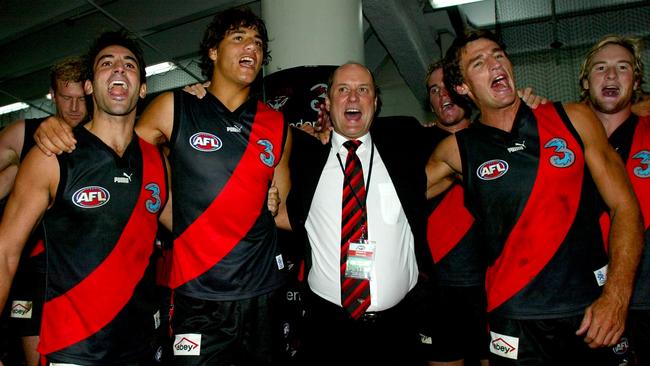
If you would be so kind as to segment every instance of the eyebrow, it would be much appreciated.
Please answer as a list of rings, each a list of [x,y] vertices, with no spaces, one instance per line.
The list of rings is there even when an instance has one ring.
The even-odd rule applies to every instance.
[[[484,58],[484,54],[482,53],[472,58],[468,61],[468,65],[470,65],[474,62],[479,59]],[[498,47],[495,47],[490,50],[490,54],[498,53],[499,52],[503,52],[503,50],[502,48],[497,46]]]

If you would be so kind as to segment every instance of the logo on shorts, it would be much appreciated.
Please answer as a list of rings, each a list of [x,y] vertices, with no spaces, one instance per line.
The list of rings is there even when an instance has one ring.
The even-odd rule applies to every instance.
[[[102,187],[98,186],[90,186],[79,189],[72,195],[72,200],[75,205],[81,208],[97,208],[102,206],[106,204],[110,199],[110,194],[108,190]]]
[[[190,145],[195,149],[202,152],[211,152],[219,150],[222,146],[222,142],[220,138],[210,133],[204,132],[198,132],[191,136],[189,140]]]
[[[490,351],[494,354],[507,358],[516,360],[518,356],[518,344],[519,340],[517,337],[513,337],[500,334],[494,332],[490,332],[491,340],[490,347]]]
[[[617,355],[621,355],[626,354],[629,348],[629,346],[628,339],[625,337],[621,337],[619,341],[616,345],[612,347],[612,351]]]
[[[18,300],[12,302],[10,317],[15,318],[32,319],[32,312],[33,306],[32,301]]]
[[[479,178],[483,180],[493,180],[498,178],[506,174],[509,168],[508,162],[498,159],[493,159],[485,162],[478,167],[476,173]]]
[[[196,356],[200,355],[201,339],[201,334],[193,334],[176,334],[173,346],[173,352],[174,356]]]

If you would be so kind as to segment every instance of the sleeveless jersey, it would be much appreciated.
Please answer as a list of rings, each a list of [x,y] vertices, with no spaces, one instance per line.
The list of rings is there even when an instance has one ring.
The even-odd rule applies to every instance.
[[[47,282],[39,351],[51,362],[82,364],[117,364],[136,361],[152,349],[161,314],[158,308],[152,258],[159,214],[166,201],[167,193],[165,168],[160,150],[135,136],[121,158],[93,134],[82,126],[75,129],[77,148],[71,153],[58,156],[61,175],[54,203],[43,219],[47,257]]]
[[[644,247],[637,273],[634,291],[630,303],[630,308],[636,310],[650,310],[650,287],[648,283],[650,279],[650,185],[650,117],[638,117],[633,114],[612,133],[609,139],[610,143],[620,155],[625,163],[627,172],[640,205],[644,220]],[[610,221],[606,210],[601,219],[604,240],[608,239]]]
[[[174,242],[169,286],[183,295],[204,300],[228,301],[254,297],[274,290],[284,284],[284,266],[277,244],[277,235],[274,220],[266,205],[268,191],[275,167],[280,160],[288,127],[284,122],[282,115],[260,102],[250,99],[232,113],[215,97],[209,93],[201,100],[187,93],[177,91],[174,95],[174,125],[170,142],[170,162],[173,171],[172,180]]]
[[[447,192],[428,201],[430,213],[428,217],[427,228],[427,239],[433,259],[436,264],[433,268],[434,278],[438,284],[445,286],[482,286],[484,282],[485,265],[480,252],[481,248],[479,244],[480,237],[478,227],[474,222],[474,219],[464,206],[464,192],[461,184],[455,183]],[[439,128],[433,127],[431,145],[435,145],[452,134]]]
[[[503,317],[523,319],[556,318],[581,314],[600,294],[608,259],[604,250],[599,228],[595,186],[584,161],[582,142],[560,104],[543,105],[532,111],[522,102],[510,133],[505,131],[478,123],[456,134],[461,156],[466,204],[480,223],[486,243],[485,250],[488,266],[486,277],[486,289],[488,297],[488,310]]]

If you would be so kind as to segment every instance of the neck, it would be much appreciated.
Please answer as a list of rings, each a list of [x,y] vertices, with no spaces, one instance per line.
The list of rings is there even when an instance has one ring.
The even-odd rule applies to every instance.
[[[507,106],[500,108],[493,108],[480,106],[481,117],[480,122],[486,125],[500,129],[509,132],[512,130],[518,109],[520,105],[521,101],[519,98],[515,98],[514,102]]]
[[[596,110],[590,102],[589,104],[590,108],[598,118],[602,124],[605,129],[607,136],[610,137],[612,133],[626,121],[632,113],[631,108],[631,103],[621,110],[615,113],[605,113],[601,111]]]
[[[220,80],[216,77],[212,77],[211,84],[208,88],[208,91],[213,95],[232,112],[238,108],[249,99],[251,85],[236,85],[225,80]]]
[[[121,157],[130,143],[133,137],[136,111],[135,110],[127,115],[121,116],[116,116],[103,113],[96,113],[93,119],[83,126],[89,131],[95,135],[114,151],[117,155]]]
[[[455,133],[463,129],[467,128],[470,124],[470,120],[468,118],[464,118],[460,121],[452,125],[445,125],[441,123],[436,123],[435,126],[449,133]]]

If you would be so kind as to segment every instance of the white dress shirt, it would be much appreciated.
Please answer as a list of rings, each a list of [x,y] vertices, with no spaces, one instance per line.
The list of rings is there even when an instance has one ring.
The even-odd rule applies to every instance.
[[[407,293],[417,283],[418,271],[414,249],[414,238],[405,214],[387,170],[377,149],[375,147],[369,187],[367,193],[368,239],[375,244],[374,267],[371,272],[370,286],[371,304],[367,311],[381,311],[391,308],[401,301]],[[342,196],[344,174],[336,155],[338,151],[343,166],[347,156],[347,149],[341,145],[348,139],[333,131],[331,150],[317,186],[305,226],[311,246],[312,266],[308,275],[308,283],[314,293],[335,304],[341,305],[340,274],[340,256]],[[367,183],[372,147],[372,141],[369,133],[357,139],[362,142],[356,152],[361,161],[364,175],[364,182]]]

